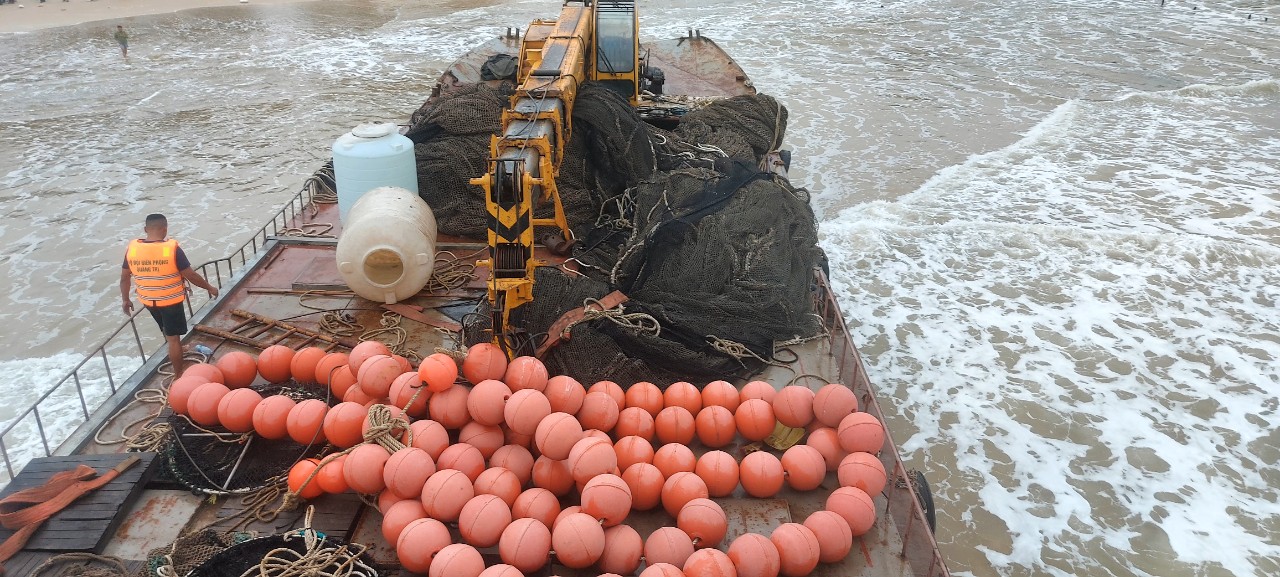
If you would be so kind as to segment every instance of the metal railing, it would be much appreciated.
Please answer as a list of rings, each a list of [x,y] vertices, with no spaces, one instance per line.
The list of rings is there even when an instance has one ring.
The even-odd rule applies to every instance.
[[[110,391],[99,402],[111,399],[125,381],[141,368],[113,369],[109,351],[125,348],[129,351],[127,359],[143,367],[151,356],[163,352],[163,342],[148,356],[136,320],[143,310],[140,306],[132,315],[87,355],[61,379],[24,410],[18,413],[0,432],[0,456],[3,460],[5,477],[0,478],[0,488],[7,484],[26,463],[26,458],[16,460],[11,450],[10,436],[31,430],[18,428],[32,420],[44,457],[52,456],[60,444],[78,427],[86,422],[99,407],[95,406],[91,409],[83,381],[89,371],[102,370]],[[220,290],[250,263],[273,236],[280,236],[316,198],[324,184],[313,176],[307,180],[299,191],[266,223],[250,238],[228,256],[201,264],[196,270]],[[50,421],[51,410],[46,406],[51,400],[70,395],[67,387],[72,387],[79,402],[78,418],[68,421],[63,415],[55,422]],[[186,299],[189,314],[193,317],[212,302],[206,295],[197,306],[197,296]],[[131,335],[132,343],[127,340]]]

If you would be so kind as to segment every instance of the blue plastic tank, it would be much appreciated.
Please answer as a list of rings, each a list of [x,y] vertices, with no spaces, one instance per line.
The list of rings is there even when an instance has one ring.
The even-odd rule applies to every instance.
[[[341,136],[333,143],[332,150],[340,220],[345,222],[350,209],[365,192],[382,186],[393,186],[419,193],[413,142],[398,132],[395,123],[369,123],[356,126],[352,131]]]

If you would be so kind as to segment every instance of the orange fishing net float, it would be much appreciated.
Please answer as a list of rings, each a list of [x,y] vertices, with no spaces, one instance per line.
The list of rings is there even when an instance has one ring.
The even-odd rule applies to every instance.
[[[390,356],[392,353],[389,348],[382,342],[371,340],[367,340],[359,343],[353,348],[347,358],[347,362],[342,364],[347,364],[351,366],[353,373],[357,374],[362,367],[365,361],[375,356]]]
[[[730,454],[723,451],[709,451],[698,458],[694,472],[706,483],[710,497],[725,497],[731,494],[737,487],[739,483],[739,466],[736,460]]]
[[[767,537],[754,533],[746,533],[735,539],[728,548],[727,555],[734,564],[738,577],[777,577],[780,570],[780,559],[777,548]]]
[[[218,406],[223,397],[231,391],[228,387],[219,383],[209,382],[200,385],[193,390],[188,399],[187,404],[188,413],[192,420],[201,425],[208,427],[218,425]]]
[[[225,384],[225,379],[221,371],[215,365],[207,363],[198,363],[188,366],[183,372],[182,377],[200,377],[206,379],[204,382],[216,382]]]
[[[202,375],[185,375],[173,381],[169,386],[167,397],[168,403],[175,413],[182,415],[189,415],[188,404],[188,400],[195,389],[204,384],[210,382],[215,382]]]
[[[521,486],[527,485],[531,478],[534,458],[527,448],[517,445],[504,445],[496,450],[489,458],[489,466],[494,467],[503,467],[515,474]]]
[[[846,452],[851,453],[860,451],[875,454],[879,453],[885,438],[883,426],[877,418],[865,412],[855,412],[843,418],[840,423],[837,432],[841,446]]]
[[[470,420],[470,416],[467,410],[467,399],[470,388],[461,386],[447,388],[443,391],[433,393],[428,401],[428,413],[431,419],[439,423],[447,429],[458,430]]]
[[[355,492],[370,495],[374,495],[386,488],[384,476],[384,469],[390,455],[385,448],[376,444],[363,444],[348,453],[343,466],[343,476],[350,488]]]
[[[511,389],[502,381],[492,380],[484,380],[474,386],[468,396],[467,401],[467,408],[472,420],[485,425],[501,425],[504,421],[504,409],[512,393]]]
[[[634,384],[626,390],[624,396],[625,406],[641,408],[654,417],[664,408],[663,393],[657,386],[650,382],[642,381]]]
[[[547,398],[551,406],[553,412],[561,412],[574,415],[579,411],[586,393],[585,389],[577,380],[565,375],[558,375],[550,378],[544,390],[544,394]]]
[[[675,527],[658,527],[645,541],[643,552],[646,563],[651,566],[664,563],[678,567],[682,567],[687,559],[692,555],[695,549],[691,537],[683,531]]]
[[[675,382],[668,386],[664,392],[664,407],[671,407],[676,406],[684,408],[691,415],[696,415],[702,408],[702,400],[700,391],[690,382]]]
[[[499,496],[488,494],[478,494],[466,502],[459,515],[458,522],[459,531],[466,542],[477,547],[491,547],[498,544],[501,534],[513,520],[513,512]]]
[[[876,513],[874,502],[867,493],[855,487],[839,487],[827,497],[825,509],[839,514],[848,524],[854,537],[865,534],[874,524]]]
[[[605,544],[604,531],[598,521],[587,514],[576,513],[563,518],[552,531],[552,546],[559,563],[573,569],[583,569],[592,565],[600,558],[604,551]]]
[[[416,421],[410,424],[409,433],[405,435],[404,443],[424,450],[433,460],[437,459],[444,450],[450,444],[447,430],[438,422],[428,419]]]
[[[736,577],[736,568],[726,554],[716,549],[699,549],[689,557],[683,567],[684,572],[687,577]]]
[[[414,499],[397,501],[384,511],[381,526],[381,531],[384,538],[388,543],[397,543],[402,532],[410,523],[419,519],[426,518],[426,514],[418,500]]]
[[[514,520],[503,532],[498,545],[500,558],[507,564],[524,573],[531,573],[541,568],[547,564],[551,547],[551,531],[539,521],[528,518]],[[514,577],[524,577],[518,574]]]
[[[535,486],[546,489],[558,497],[566,495],[574,488],[574,480],[570,472],[567,461],[551,459],[544,454],[535,460],[532,475],[532,481]]]
[[[566,462],[572,478],[579,483],[585,483],[596,476],[611,472],[617,467],[617,458],[612,445],[608,440],[595,437],[585,437],[577,442],[571,450]]]
[[[691,442],[695,435],[696,426],[694,416],[687,409],[677,406],[668,406],[661,410],[655,419],[656,436],[660,443],[667,444],[687,444]]]
[[[538,487],[534,487],[526,490],[519,495],[511,509],[511,515],[515,518],[530,518],[538,520],[547,526],[551,526],[559,515],[561,511],[559,500],[551,491]]]
[[[605,543],[604,551],[597,563],[597,567],[602,571],[622,575],[633,575],[638,567],[642,556],[643,548],[643,540],[635,529],[628,525],[622,524],[605,529],[604,533]]]
[[[759,498],[770,498],[776,495],[782,488],[784,481],[784,469],[779,459],[770,453],[763,451],[758,451],[749,454],[743,459],[740,465],[740,482],[744,489],[749,495]]]
[[[479,551],[467,544],[454,543],[445,547],[438,552],[431,562],[428,577],[479,577],[485,569],[485,563]]]
[[[305,459],[293,464],[287,476],[287,485],[290,492],[297,494],[304,499],[312,499],[324,493],[321,487],[313,480],[306,482],[319,465],[320,461],[316,459]]]
[[[620,413],[617,402],[605,392],[595,392],[585,394],[581,408],[576,415],[585,429],[595,429],[605,432],[612,431],[617,422]]]
[[[622,410],[613,431],[618,438],[629,436],[637,436],[649,440],[653,439],[655,435],[655,422],[653,417],[641,407],[629,407]]]
[[[387,461],[383,470],[384,482],[388,490],[402,499],[416,499],[420,497],[422,489],[426,481],[437,469],[434,461],[426,451],[415,447],[407,447],[394,452]]]
[[[471,383],[475,384],[485,380],[503,380],[508,363],[505,353],[496,345],[486,342],[474,344],[469,348],[463,362],[461,369],[464,378]]]
[[[819,561],[823,563],[834,563],[842,561],[851,552],[853,536],[848,524],[839,514],[824,509],[810,514],[802,524],[811,530],[817,539],[819,547]]]
[[[226,353],[213,364],[221,371],[225,379],[224,384],[230,389],[234,389],[247,387],[257,378],[257,366],[255,358],[251,355],[242,351],[231,351]]]
[[[706,384],[701,392],[702,402],[704,408],[711,406],[720,406],[728,409],[731,413],[735,411],[741,402],[740,393],[736,387],[727,381],[717,380]]]
[[[321,386],[329,387],[331,375],[338,367],[348,365],[349,359],[349,355],[343,353],[336,352],[327,354],[318,361],[315,367],[315,382]]]
[[[623,522],[629,514],[632,507],[632,496],[630,488],[622,478],[613,474],[603,474],[595,477],[586,482],[581,493],[581,508],[582,512],[596,519],[605,527],[613,527]]]
[[[361,428],[368,411],[366,407],[360,404],[352,402],[342,402],[329,409],[323,420],[323,431],[326,438],[335,445],[341,448],[350,448],[363,441]]]
[[[682,530],[692,538],[696,548],[714,548],[719,545],[727,533],[728,528],[727,517],[722,508],[715,502],[707,498],[698,498],[690,501],[681,508],[676,517],[677,527]]]
[[[820,556],[820,550],[816,535],[808,528],[801,524],[795,523],[784,523],[773,530],[770,537],[779,554],[780,562],[780,574],[784,577],[804,577],[810,574],[817,566]]]
[[[541,420],[535,429],[534,444],[542,455],[555,460],[562,460],[567,458],[572,448],[583,436],[583,430],[575,416],[564,413],[557,412],[550,414]]]
[[[523,435],[534,435],[540,422],[552,413],[549,402],[543,393],[535,389],[521,389],[513,392],[504,409],[504,420],[507,427],[514,431]]]
[[[541,392],[545,389],[548,381],[548,372],[545,366],[539,359],[529,356],[522,356],[512,359],[505,370],[503,380],[515,391],[526,389],[532,389]]]
[[[647,440],[637,436],[626,436],[619,439],[614,445],[614,449],[617,459],[617,466],[619,470],[624,471],[632,465],[639,462],[651,463],[654,457],[654,450],[651,443]]]
[[[287,424],[288,414],[296,404],[295,400],[283,395],[274,395],[264,399],[255,407],[252,418],[254,430],[258,435],[270,440],[280,440],[288,437]]]
[[[519,569],[511,565],[503,563],[491,566],[485,569],[480,575],[480,577],[524,577],[524,573]]]
[[[671,517],[676,517],[681,509],[689,502],[698,498],[708,498],[709,494],[705,482],[692,472],[677,472],[666,479],[661,492],[661,501],[664,508]]]
[[[427,416],[427,403],[431,393],[425,389],[416,371],[409,371],[403,373],[393,381],[388,393],[388,397],[392,405],[404,410],[411,417],[418,419]]]
[[[856,395],[853,390],[841,384],[832,383],[822,387],[815,395],[813,402],[815,418],[825,426],[834,428],[839,426],[839,424],[844,417],[858,410],[859,406]]]
[[[357,386],[355,375],[349,365],[342,365],[335,368],[329,375],[330,379],[328,385],[334,397],[346,400],[349,398],[356,399],[360,399],[360,403],[366,402],[372,398],[365,394],[361,388]],[[361,397],[351,397],[355,393],[359,393]]]
[[[326,439],[323,429],[323,423],[329,407],[325,402],[315,399],[308,399],[297,403],[290,411],[286,420],[286,428],[289,436],[293,441],[304,445],[325,443]]]
[[[322,461],[322,465],[312,482],[317,483],[323,492],[331,494],[339,494],[347,491],[351,488],[345,479],[344,470],[346,455],[342,455],[333,459],[326,463]]]
[[[462,508],[469,500],[475,496],[472,482],[463,472],[452,469],[440,469],[429,477],[422,490],[421,499],[425,510],[430,517],[443,522],[452,522],[457,520]]]
[[[807,387],[798,385],[790,385],[782,388],[775,396],[772,403],[776,419],[785,426],[796,428],[804,428],[814,419],[814,392]]]
[[[698,438],[704,446],[711,448],[718,448],[726,446],[733,441],[736,431],[735,418],[728,408],[717,405],[711,405],[703,408],[697,415],[695,419],[695,427]]]
[[[374,399],[380,399],[388,396],[392,383],[404,372],[399,362],[394,357],[387,355],[375,355],[364,362],[356,374],[358,383],[362,390],[370,397]]]
[[[396,543],[396,552],[401,565],[407,570],[420,573],[428,572],[433,556],[452,542],[447,528],[439,521],[429,518],[413,520],[402,530]]]
[[[295,381],[301,384],[317,384],[317,377],[316,372],[318,363],[329,353],[317,347],[306,347],[296,352],[291,359],[290,366],[290,374]]]
[[[772,405],[762,399],[748,399],[740,404],[734,416],[737,430],[745,440],[752,441],[760,441],[772,434],[776,424],[776,419]]]
[[[818,488],[825,478],[827,471],[825,461],[821,453],[812,447],[802,444],[797,444],[786,450],[780,460],[784,470],[786,483],[795,491],[808,491]]]
[[[848,454],[841,462],[838,469],[838,478],[841,486],[857,487],[870,495],[880,494],[887,483],[887,474],[883,464],[877,456],[864,452],[857,452]]]
[[[679,567],[666,563],[648,564],[645,570],[640,573],[639,577],[686,577],[685,573]]]
[[[253,417],[254,412],[263,399],[259,393],[251,389],[245,388],[231,391],[221,398],[217,407],[217,415],[219,423],[229,431],[236,433],[247,433],[254,430]]]
[[[632,509],[639,511],[645,511],[655,508],[661,501],[661,492],[666,480],[664,476],[656,466],[646,463],[636,463],[626,469],[621,476],[628,486],[632,495]]]
[[[259,355],[257,361],[257,370],[260,375],[269,382],[276,384],[289,380],[292,376],[291,364],[296,351],[283,345],[272,345],[265,348]]]
[[[447,447],[442,452],[436,462],[438,469],[451,469],[461,471],[468,479],[472,484],[485,469],[485,461],[478,449],[466,443],[458,442]]]
[[[805,444],[817,450],[823,457],[828,471],[836,471],[846,452],[841,448],[838,435],[835,429],[827,427],[821,427],[810,432]]]
[[[514,473],[501,467],[491,467],[481,472],[473,484],[476,495],[487,494],[498,496],[510,508],[521,492],[521,483]]]
[[[696,468],[697,458],[689,447],[683,444],[665,444],[656,451],[652,463],[668,478],[679,472],[693,472]]]
[[[490,458],[498,448],[504,445],[506,441],[504,432],[500,426],[488,426],[472,421],[464,425],[459,432],[458,441],[471,445],[476,448],[484,459]]]
[[[620,412],[627,407],[625,392],[617,382],[606,380],[602,380],[591,385],[587,390],[588,394],[595,392],[603,392],[616,402]]]
[[[459,369],[453,358],[443,353],[435,353],[422,360],[419,369],[419,375],[429,391],[437,393],[447,390],[453,386],[458,377]]]

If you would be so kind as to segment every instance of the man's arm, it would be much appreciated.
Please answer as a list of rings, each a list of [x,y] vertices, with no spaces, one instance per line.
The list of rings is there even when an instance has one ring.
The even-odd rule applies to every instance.
[[[133,309],[133,305],[129,291],[131,284],[131,279],[132,275],[130,269],[126,268],[121,268],[120,288],[123,301],[123,310],[126,315],[132,314]]]
[[[208,291],[211,298],[216,298],[219,293],[218,289],[209,283],[198,273],[191,268],[187,267],[179,272],[186,280],[199,287]]]

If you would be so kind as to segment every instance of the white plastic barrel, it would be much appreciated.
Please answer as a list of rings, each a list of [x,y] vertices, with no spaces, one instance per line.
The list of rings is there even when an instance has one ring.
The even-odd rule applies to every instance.
[[[392,304],[418,293],[429,281],[433,272],[437,233],[436,222],[429,206],[414,192],[398,187],[379,187],[365,192],[352,207],[338,241],[336,255],[339,272],[351,290],[360,296],[373,301]]]
[[[346,223],[349,211],[363,194],[372,189],[382,186],[395,186],[417,193],[418,185],[413,142],[398,132],[395,123],[362,124],[337,139],[332,146],[332,151],[340,221]]]

